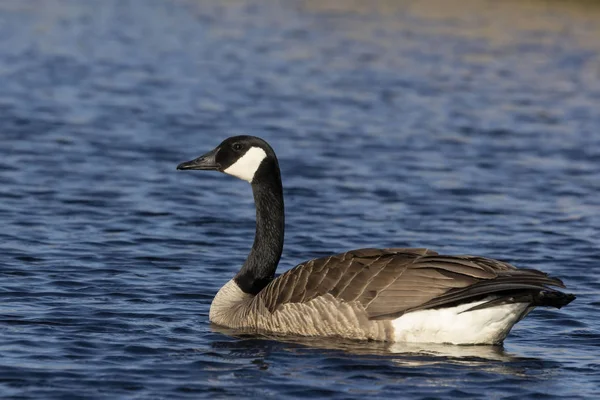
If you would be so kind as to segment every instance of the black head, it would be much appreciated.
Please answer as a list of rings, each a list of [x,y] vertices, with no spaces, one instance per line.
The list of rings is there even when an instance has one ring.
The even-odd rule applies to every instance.
[[[221,144],[211,151],[193,160],[179,164],[176,169],[183,170],[217,170],[232,175],[254,184],[258,176],[271,173],[279,174],[277,159],[273,150],[267,142],[257,137],[251,136],[235,136],[224,140]],[[274,166],[277,167],[275,171],[270,171]]]

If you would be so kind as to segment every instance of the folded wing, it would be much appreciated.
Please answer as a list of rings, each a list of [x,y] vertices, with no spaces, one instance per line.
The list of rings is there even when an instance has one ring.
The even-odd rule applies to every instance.
[[[465,256],[444,256],[427,249],[389,248],[385,249],[359,249],[332,256],[311,260],[297,266],[277,278],[261,291],[258,295],[269,311],[273,312],[283,305],[291,303],[305,303],[320,296],[328,294],[340,301],[359,303],[366,311],[370,319],[392,319],[411,311],[441,307],[482,298],[490,294],[538,293],[542,290],[551,290],[548,286],[564,287],[559,279],[549,277],[543,272],[527,269],[518,269],[507,263],[481,257]]]

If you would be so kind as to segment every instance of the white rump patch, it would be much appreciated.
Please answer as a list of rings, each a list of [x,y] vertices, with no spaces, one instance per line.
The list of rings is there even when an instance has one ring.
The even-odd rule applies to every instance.
[[[251,183],[255,174],[261,163],[267,156],[267,155],[263,149],[259,147],[251,147],[246,153],[233,164],[223,171],[226,173],[247,181]]]
[[[504,304],[473,311],[464,311],[494,298],[489,297],[480,301],[447,308],[424,310],[407,313],[392,321],[396,342],[429,343],[474,344],[496,344],[502,342],[513,326],[531,310],[528,303],[518,303]]]

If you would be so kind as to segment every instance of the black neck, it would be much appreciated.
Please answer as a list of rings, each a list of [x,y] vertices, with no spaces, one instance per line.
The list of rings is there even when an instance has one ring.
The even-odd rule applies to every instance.
[[[268,158],[264,160],[257,172],[252,182],[252,186],[256,209],[256,231],[253,246],[249,255],[240,271],[234,279],[240,288],[246,293],[256,295],[268,284],[272,281],[283,250],[284,234],[284,206],[282,185],[277,160]]]

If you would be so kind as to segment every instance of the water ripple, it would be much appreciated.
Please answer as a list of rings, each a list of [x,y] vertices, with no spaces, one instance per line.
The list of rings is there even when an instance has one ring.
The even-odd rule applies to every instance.
[[[468,398],[594,398],[600,395],[599,347],[600,263],[600,160],[599,7],[588,2],[519,3],[457,2],[377,2],[303,1],[291,4],[268,1],[216,2],[157,0],[149,2],[36,0],[0,3],[0,221],[0,277],[0,396],[14,399],[217,398]],[[504,346],[419,346],[240,334],[208,324],[208,308],[217,289],[235,273],[251,246],[255,220],[250,188],[242,182],[212,173],[177,173],[174,166],[215,146],[225,137],[237,134],[261,135],[276,148],[282,169],[287,210],[287,236],[280,272],[310,258],[358,247],[405,246],[428,247],[447,253],[487,255],[560,276],[579,298],[565,310],[537,310],[516,326]]]

